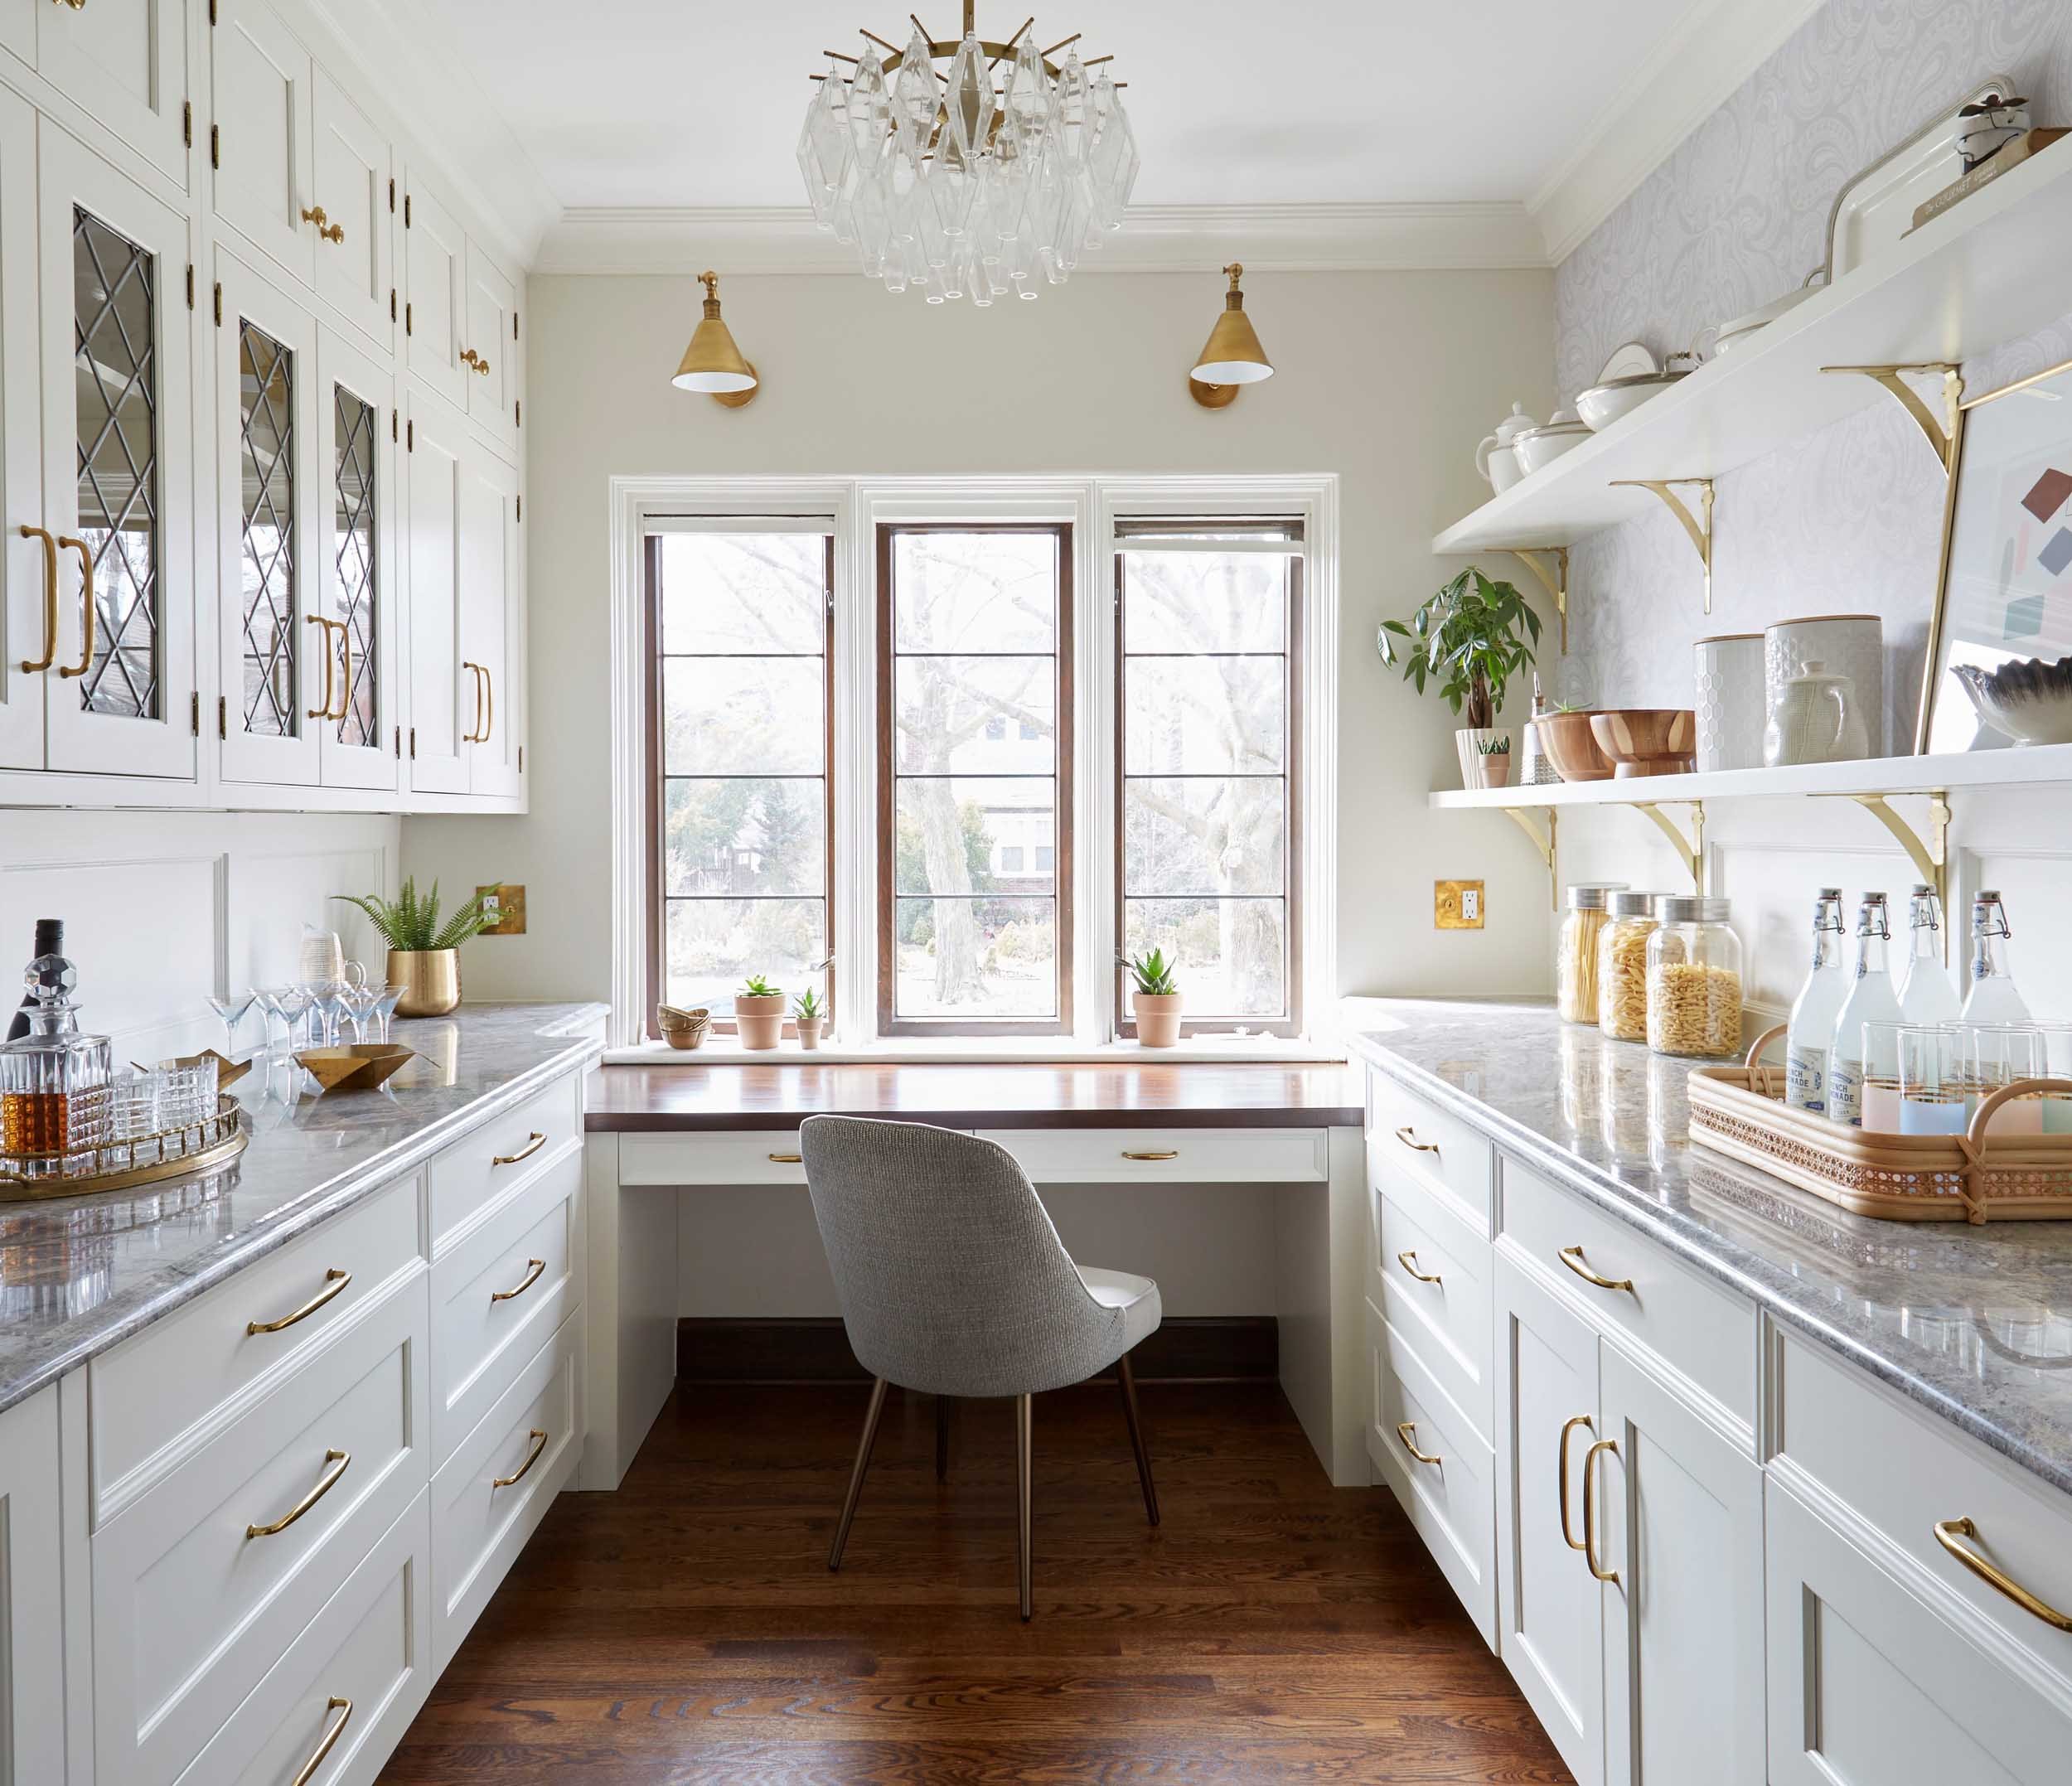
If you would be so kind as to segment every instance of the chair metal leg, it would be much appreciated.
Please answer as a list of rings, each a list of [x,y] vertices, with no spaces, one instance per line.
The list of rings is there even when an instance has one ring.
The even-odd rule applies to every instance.
[[[888,1387],[888,1380],[879,1377],[874,1382],[840,1521],[830,1549],[828,1566],[830,1571],[838,1571],[859,1498]]]
[[[949,1464],[950,1413],[951,1397],[939,1395],[936,1398],[936,1476],[938,1483],[946,1482]]]
[[[1031,1533],[1032,1473],[1032,1396],[1024,1393],[1016,1398],[1019,1515],[1018,1531],[1018,1557],[1020,1618],[1026,1623],[1033,1614]]]
[[[1130,1442],[1134,1451],[1149,1522],[1154,1528],[1159,1525],[1160,1518],[1150,1464],[1141,1428],[1132,1366],[1126,1353],[1117,1361],[1116,1373]]]

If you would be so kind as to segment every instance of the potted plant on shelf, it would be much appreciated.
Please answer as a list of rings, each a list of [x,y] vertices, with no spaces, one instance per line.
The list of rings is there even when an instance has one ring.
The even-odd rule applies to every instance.
[[[1507,730],[1481,740],[1477,748],[1481,763],[1481,786],[1494,788],[1509,785],[1513,742]]]
[[[780,1043],[787,1001],[782,989],[770,984],[763,975],[748,977],[733,1000],[738,1033],[743,1048],[753,1051],[775,1049]]]
[[[1178,1042],[1182,1015],[1182,997],[1177,987],[1175,975],[1176,962],[1169,962],[1157,947],[1147,954],[1125,961],[1134,981],[1132,1004],[1140,1047],[1172,1047]]]
[[[793,1014],[801,1050],[815,1050],[818,1048],[825,1014],[825,1002],[810,988],[793,1002]]]
[[[455,1009],[461,999],[457,947],[499,921],[495,904],[482,897],[462,904],[441,924],[438,884],[435,879],[427,897],[419,899],[412,876],[403,878],[397,899],[392,903],[379,896],[332,896],[361,910],[387,945],[387,983],[404,989],[394,1010],[404,1018],[443,1016]]]
[[[1479,569],[1469,566],[1420,607],[1408,622],[1383,621],[1376,641],[1383,664],[1398,667],[1421,695],[1434,679],[1454,713],[1467,723],[1455,733],[1464,787],[1503,786],[1489,777],[1493,767],[1508,781],[1509,734],[1494,726],[1510,678],[1532,668],[1542,622],[1513,584],[1489,580]],[[1484,755],[1484,743],[1501,738],[1503,751]]]

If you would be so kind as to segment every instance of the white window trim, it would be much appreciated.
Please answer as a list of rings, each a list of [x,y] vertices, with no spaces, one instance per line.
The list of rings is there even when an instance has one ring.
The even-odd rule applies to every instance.
[[[642,538],[663,517],[832,516],[835,546],[835,762],[830,765],[838,869],[832,905],[837,984],[830,1045],[895,1058],[941,1050],[876,1036],[876,527],[885,522],[959,520],[1069,521],[1073,526],[1074,709],[1074,1031],[1067,1037],[1004,1042],[1003,1053],[1040,1058],[1114,1051],[1115,791],[1107,741],[1114,738],[1116,661],[1113,629],[1116,523],[1160,515],[1287,515],[1303,522],[1306,630],[1300,661],[1301,998],[1306,1039],[1331,1036],[1336,999],[1336,827],[1339,606],[1338,477],[1320,475],[1239,477],[616,477],[610,481],[610,650],[612,849],[611,1047],[640,1047],[645,1018],[647,882],[641,711],[646,680]]]

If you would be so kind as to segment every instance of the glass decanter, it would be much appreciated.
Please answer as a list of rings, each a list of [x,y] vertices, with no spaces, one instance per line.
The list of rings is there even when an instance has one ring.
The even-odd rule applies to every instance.
[[[64,1154],[103,1145],[109,1137],[112,1067],[109,1038],[80,1033],[70,993],[77,980],[73,964],[60,956],[48,955],[31,962],[23,981],[33,1002],[28,1035],[0,1047],[0,1153],[10,1156],[59,1156],[22,1164],[26,1176],[47,1176],[65,1172]]]

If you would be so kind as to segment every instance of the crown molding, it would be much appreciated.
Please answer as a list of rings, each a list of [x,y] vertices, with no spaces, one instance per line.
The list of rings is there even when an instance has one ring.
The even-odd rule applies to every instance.
[[[1261,272],[1543,269],[1549,265],[1538,230],[1522,204],[1506,202],[1446,204],[1371,203],[1131,207],[1123,229],[1081,259],[1078,272],[1198,271],[1238,257]],[[855,273],[855,253],[814,226],[809,209],[800,207],[599,207],[568,210],[546,232],[531,267],[534,273],[579,275],[688,274],[712,265],[731,274]]]
[[[1708,0],[1695,8],[1601,107],[1599,123],[1559,165],[1525,207],[1538,224],[1546,262],[1558,266],[1707,118],[1731,98],[1827,0]]]

